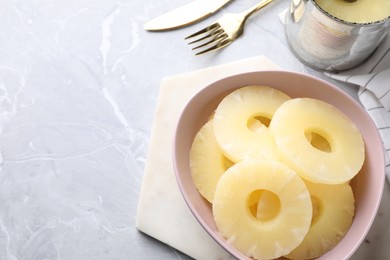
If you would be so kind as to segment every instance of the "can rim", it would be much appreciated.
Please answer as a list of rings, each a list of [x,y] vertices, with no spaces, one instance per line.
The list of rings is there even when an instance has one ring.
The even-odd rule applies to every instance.
[[[366,27],[380,25],[390,22],[390,15],[387,17],[383,19],[375,21],[363,23],[355,22],[351,22],[343,20],[329,13],[323,9],[317,4],[315,0],[310,0],[313,4],[314,5],[324,14],[330,18],[335,20],[341,23],[348,25]]]

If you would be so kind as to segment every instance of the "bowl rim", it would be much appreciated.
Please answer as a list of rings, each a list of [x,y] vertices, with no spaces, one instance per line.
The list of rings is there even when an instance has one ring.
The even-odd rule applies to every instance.
[[[381,157],[377,159],[382,163],[382,174],[381,178],[377,177],[380,184],[375,197],[375,203],[372,208],[373,209],[367,222],[363,232],[359,234],[360,236],[356,241],[353,247],[349,248],[349,253],[343,257],[347,259],[352,256],[363,241],[371,227],[375,219],[382,199],[385,181],[385,158],[382,139],[376,126],[371,117],[368,113],[358,101],[341,89],[329,82],[315,76],[298,72],[285,70],[260,70],[258,71],[254,71],[234,74],[214,81],[206,85],[192,96],[185,105],[180,114],[174,131],[172,147],[172,158],[175,177],[177,183],[180,191],[185,202],[192,214],[206,232],[225,250],[233,256],[238,258],[247,257],[225,241],[223,238],[216,236],[216,232],[210,228],[203,218],[197,213],[195,206],[184,188],[184,184],[177,164],[176,155],[178,151],[178,143],[180,126],[192,104],[201,96],[208,92],[212,88],[224,82],[232,80],[232,79],[249,77],[255,75],[261,77],[261,75],[269,74],[277,76],[283,74],[298,78],[307,78],[304,80],[311,80],[325,85],[336,92],[353,105],[354,109],[358,109],[365,117],[370,128],[374,130],[371,132],[375,135],[373,139],[379,142],[378,144],[382,149],[383,152],[377,156]],[[227,88],[225,95],[236,89],[240,88],[240,86]]]

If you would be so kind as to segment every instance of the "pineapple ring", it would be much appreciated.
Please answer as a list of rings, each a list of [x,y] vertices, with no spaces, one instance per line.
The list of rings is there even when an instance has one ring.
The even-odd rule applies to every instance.
[[[278,159],[275,142],[266,124],[265,120],[270,120],[278,107],[284,102],[290,98],[283,92],[267,86],[247,86],[238,89],[230,93],[221,101],[216,110],[214,118],[214,130],[217,141],[225,155],[233,162],[237,162],[244,159],[254,159],[259,158]]]
[[[335,107],[325,102],[316,99],[306,98],[296,98],[288,101],[281,105],[274,115],[269,128],[274,135],[275,140],[281,160],[293,169],[303,178],[311,182],[329,184],[339,184],[351,180],[360,170],[364,161],[364,144],[362,136],[358,129],[351,120]],[[306,138],[312,134],[319,135],[325,139],[329,144],[329,151],[318,149]]]
[[[285,257],[292,259],[313,259],[318,257],[335,247],[345,235],[351,226],[355,209],[353,192],[350,185],[346,183],[335,185],[319,184],[307,182],[305,183],[312,197],[313,207],[313,219],[308,233],[301,244],[287,255]]]
[[[213,119],[211,119],[199,130],[194,139],[190,152],[190,165],[191,173],[194,184],[202,196],[212,203],[217,183],[220,177],[232,164],[223,154],[215,139],[213,128]]]
[[[257,259],[270,259],[279,257],[287,254],[302,242],[309,229],[312,215],[312,207],[310,195],[303,181],[297,174],[284,164],[273,160],[244,160],[235,164],[222,175],[217,185],[212,208],[214,219],[220,233],[236,248],[248,256]],[[273,194],[278,197],[276,205],[280,204],[276,211],[266,206],[258,206],[272,212],[260,219],[252,214],[253,194],[259,191],[263,191],[267,194],[263,200],[269,200],[269,205],[275,201]],[[263,215],[259,211],[257,215]]]

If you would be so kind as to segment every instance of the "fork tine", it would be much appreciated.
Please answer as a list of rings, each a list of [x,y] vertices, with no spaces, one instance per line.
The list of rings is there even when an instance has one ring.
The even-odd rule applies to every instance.
[[[214,37],[209,41],[193,48],[192,50],[195,50],[211,44],[214,43],[218,44],[220,42],[227,38],[227,35],[226,35],[222,33],[218,35],[217,35]]]
[[[191,44],[199,42],[211,37],[212,37],[212,34],[208,34],[198,39],[192,41],[188,43],[188,45],[192,45]]]
[[[214,45],[209,48],[195,54],[195,55],[199,55],[207,53],[213,51],[220,49],[224,47],[225,47],[231,43],[232,43],[232,40],[228,40],[228,39],[226,40],[221,41],[223,42],[219,42],[219,43]]]
[[[200,42],[208,38],[212,38],[214,39],[224,33],[223,29],[221,28],[217,28],[219,29],[215,29],[208,34],[203,37],[200,38],[192,41],[188,43],[190,45],[194,43]]]
[[[185,38],[185,40],[192,38],[207,32],[213,29],[220,27],[221,26],[217,23],[215,23],[201,30],[190,35]]]

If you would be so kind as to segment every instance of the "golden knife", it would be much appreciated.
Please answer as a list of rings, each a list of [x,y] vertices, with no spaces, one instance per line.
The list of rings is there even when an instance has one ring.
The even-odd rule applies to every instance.
[[[170,11],[155,18],[151,20],[144,24],[144,29],[150,31],[161,31],[174,29],[183,27],[191,24],[205,18],[218,10],[232,0],[193,0],[193,1],[178,8]]]

